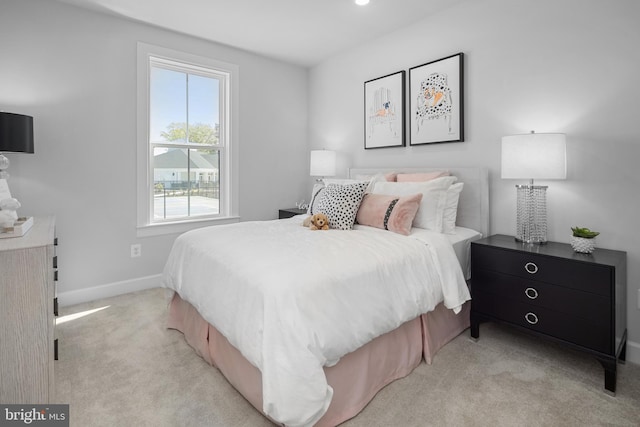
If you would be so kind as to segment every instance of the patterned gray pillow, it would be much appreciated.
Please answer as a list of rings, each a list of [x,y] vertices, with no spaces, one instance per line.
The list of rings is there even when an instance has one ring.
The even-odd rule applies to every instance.
[[[329,184],[322,193],[318,201],[318,207],[317,211],[323,213],[327,216],[331,228],[343,230],[351,230],[355,221],[356,215],[369,182],[360,182],[351,184]]]

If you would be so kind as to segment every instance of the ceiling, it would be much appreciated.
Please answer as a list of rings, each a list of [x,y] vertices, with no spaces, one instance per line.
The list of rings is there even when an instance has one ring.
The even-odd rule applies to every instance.
[[[100,12],[123,17],[239,48],[303,66],[312,66],[340,52],[384,35],[466,0],[371,0],[367,6],[358,6],[351,0],[136,0],[57,0],[65,3]]]

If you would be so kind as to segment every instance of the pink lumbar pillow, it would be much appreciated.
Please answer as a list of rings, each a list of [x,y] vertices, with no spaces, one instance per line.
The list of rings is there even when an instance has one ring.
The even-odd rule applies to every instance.
[[[434,171],[436,172],[418,173],[404,173],[397,174],[396,181],[399,182],[423,182],[446,176],[450,176],[450,173],[447,171]]]
[[[387,230],[400,234],[409,235],[411,230],[412,224],[418,210],[423,194],[418,194],[400,197],[398,196],[367,193],[363,198],[356,216],[357,223]]]

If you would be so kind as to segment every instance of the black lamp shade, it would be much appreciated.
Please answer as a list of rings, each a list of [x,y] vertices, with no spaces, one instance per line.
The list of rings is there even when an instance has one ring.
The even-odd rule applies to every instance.
[[[24,115],[4,112],[0,112],[0,152],[17,152],[34,153],[33,121],[33,117]]]

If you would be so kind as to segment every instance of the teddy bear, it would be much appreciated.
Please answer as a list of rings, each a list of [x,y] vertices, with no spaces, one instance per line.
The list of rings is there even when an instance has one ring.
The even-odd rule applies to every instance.
[[[0,227],[5,228],[13,226],[18,217],[16,210],[21,207],[20,203],[17,199],[13,198],[7,198],[0,201]]]
[[[317,213],[306,218],[303,222],[303,226],[308,227],[312,230],[329,230],[329,223],[328,219],[326,215],[322,213]]]

